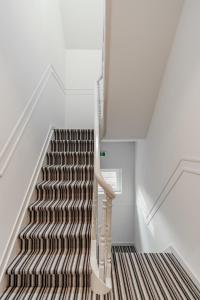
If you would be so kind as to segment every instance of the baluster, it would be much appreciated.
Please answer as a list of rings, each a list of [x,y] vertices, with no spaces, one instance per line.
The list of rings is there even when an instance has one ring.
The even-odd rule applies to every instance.
[[[93,197],[92,214],[92,240],[96,240],[97,236],[97,228],[98,212],[98,186],[96,178],[94,179],[93,192]]]
[[[111,200],[108,196],[107,199],[107,219],[106,223],[107,227],[107,249],[106,266],[106,277],[107,279],[111,278],[111,272],[112,254],[112,250],[111,252],[112,244],[112,198]]]
[[[99,256],[100,260],[99,261],[99,271],[100,279],[104,281],[105,281],[105,269],[106,253],[106,249],[107,245],[106,241],[107,231],[106,225],[107,213],[107,198],[105,197],[104,201],[103,199],[102,210],[102,221],[100,238],[99,253],[100,253]]]

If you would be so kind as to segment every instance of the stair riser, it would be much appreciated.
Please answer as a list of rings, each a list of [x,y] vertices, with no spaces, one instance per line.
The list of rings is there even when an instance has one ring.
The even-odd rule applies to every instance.
[[[55,141],[51,141],[51,151],[55,152],[59,151],[57,152],[93,152],[94,150],[94,142],[90,141]]]
[[[93,181],[94,175],[93,168],[64,168],[60,169],[50,168],[44,168],[42,169],[43,179],[45,181],[50,181],[48,180],[54,181],[52,180],[59,181]]]
[[[63,223],[61,222],[68,223],[79,223],[77,222],[91,224],[92,214],[92,208],[85,210],[80,210],[76,209],[72,210],[64,209],[66,210],[37,210],[39,211],[34,210],[30,210],[29,215],[30,213],[30,222],[33,223],[49,223],[47,222],[54,223]]]
[[[83,188],[79,187],[73,187],[69,186],[60,188],[56,186],[46,186],[46,188],[44,187],[39,186],[38,188],[37,186],[37,200],[83,200],[92,199],[93,197],[93,187],[91,186]]]
[[[20,239],[21,243],[21,247],[22,251],[27,251],[25,250],[31,249],[35,251],[41,250],[46,251],[52,250],[53,251],[58,250],[63,250],[70,249],[74,250],[79,249],[80,250],[90,249],[90,237],[84,238],[81,237],[77,238],[70,237],[66,238],[57,238],[53,237],[55,238],[46,238],[28,239],[26,238]]]
[[[51,153],[47,153],[47,165],[51,166],[52,165],[91,165],[91,167],[94,163],[94,155],[91,151],[91,153],[71,153],[59,152],[55,153],[54,151],[53,153],[49,152]]]
[[[55,130],[54,133],[54,139],[57,140],[94,140],[94,130]]]
[[[83,274],[79,275],[79,274],[75,275],[65,274],[58,274],[38,275],[26,274],[22,275],[10,275],[9,278],[9,286],[14,287],[89,287],[90,285],[90,274]]]

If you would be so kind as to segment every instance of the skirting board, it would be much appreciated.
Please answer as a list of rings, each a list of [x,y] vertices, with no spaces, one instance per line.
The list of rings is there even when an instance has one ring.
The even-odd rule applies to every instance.
[[[9,262],[10,257],[13,251],[14,247],[26,213],[29,205],[31,201],[33,193],[35,189],[35,186],[37,182],[46,153],[48,149],[51,138],[52,138],[54,126],[50,125],[45,141],[42,148],[32,176],[29,185],[27,189],[18,215],[15,223],[13,227],[12,231],[1,260],[0,265],[0,284],[4,275]]]
[[[112,243],[112,246],[118,246],[123,247],[123,246],[127,247],[130,246],[134,246],[134,247],[136,246],[132,243]]]
[[[172,253],[183,267],[191,278],[195,284],[198,288],[199,290],[200,288],[200,283],[198,279],[196,277],[192,272],[188,265],[187,265],[182,257],[177,251],[177,250],[174,249],[174,247],[170,246],[163,252]]]

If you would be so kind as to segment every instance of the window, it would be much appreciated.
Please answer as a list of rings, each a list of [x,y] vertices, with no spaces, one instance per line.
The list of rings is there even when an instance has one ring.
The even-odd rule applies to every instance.
[[[122,192],[122,170],[120,169],[101,169],[102,175],[106,181],[106,182],[112,186],[114,192],[118,194],[121,194]],[[103,194],[103,190],[99,185],[98,190],[99,194]]]

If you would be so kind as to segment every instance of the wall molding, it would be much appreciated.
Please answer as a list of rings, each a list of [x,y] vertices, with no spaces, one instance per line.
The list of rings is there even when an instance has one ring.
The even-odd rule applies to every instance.
[[[29,122],[38,103],[41,98],[41,96],[47,85],[50,77],[53,76],[62,92],[65,94],[65,88],[64,83],[57,72],[54,67],[50,63],[47,67],[43,73],[31,96],[28,100],[25,106],[23,111],[18,119],[9,136],[0,153],[0,176],[1,178],[4,174],[14,153],[19,142],[22,137],[25,130]]]
[[[112,243],[112,246],[122,246],[123,248],[123,246],[127,247],[130,246],[134,246],[135,247],[134,243]]]
[[[75,95],[94,95],[94,90],[92,89],[65,89],[65,94],[68,95],[72,95],[70,96]]]
[[[188,265],[180,254],[173,246],[170,246],[163,252],[167,253],[165,252],[170,253],[172,253],[178,261],[188,274],[191,278],[195,284],[198,288],[199,290],[200,288],[200,283],[196,276],[195,276],[191,270]]]
[[[153,218],[154,217],[165,202],[169,195],[177,184],[184,173],[187,173],[199,176],[200,174],[200,159],[194,158],[184,158],[180,159],[176,167],[167,181],[156,200],[149,212],[146,216],[146,223],[149,224]]]
[[[12,229],[11,233],[0,262],[0,282],[1,282],[4,275],[12,252],[16,241],[20,230],[26,213],[32,197],[41,169],[51,139],[52,138],[54,126],[50,125],[49,129],[46,136],[45,141],[43,145],[38,159],[27,189],[24,197],[17,217],[14,225]]]
[[[131,139],[101,139],[103,140],[100,142],[104,143],[112,143],[110,142],[115,143],[132,143],[137,142],[135,140]]]

